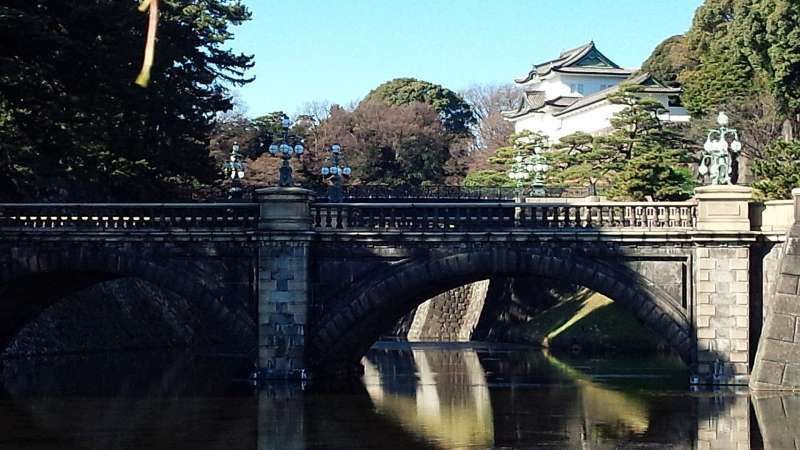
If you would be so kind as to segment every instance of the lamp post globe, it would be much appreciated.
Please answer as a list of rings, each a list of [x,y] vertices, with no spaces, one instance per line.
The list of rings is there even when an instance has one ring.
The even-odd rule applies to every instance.
[[[338,203],[342,202],[344,196],[343,189],[343,181],[351,175],[352,171],[342,153],[342,147],[338,143],[330,145],[327,150],[331,155],[325,158],[321,171],[322,177],[331,183],[328,192],[328,198],[331,203]]]
[[[242,181],[245,175],[246,167],[243,156],[240,152],[240,145],[236,142],[232,145],[232,150],[228,161],[223,164],[223,170],[226,176],[231,179],[231,183],[228,194],[228,200],[238,200],[243,197],[244,191]]]
[[[282,187],[290,187],[294,185],[291,166],[290,162],[293,157],[298,158],[304,154],[305,150],[301,138],[288,132],[292,123],[290,119],[284,116],[281,120],[282,131],[282,135],[280,140],[271,144],[268,149],[269,153],[273,156],[282,158],[282,163],[279,172],[279,178],[278,185]]]

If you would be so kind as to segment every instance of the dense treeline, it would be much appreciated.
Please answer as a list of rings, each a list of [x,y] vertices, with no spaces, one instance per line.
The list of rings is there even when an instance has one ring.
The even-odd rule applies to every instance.
[[[792,187],[800,186],[800,175],[795,164],[782,163],[800,160],[800,32],[800,3],[793,0],[707,0],[696,12],[691,28],[685,35],[672,37],[663,42],[645,63],[642,68],[668,81],[681,85],[684,90],[682,101],[694,118],[695,135],[698,140],[719,110],[727,111],[733,120],[733,125],[741,130],[747,157],[752,160],[756,188],[767,198],[787,198]]]
[[[200,2],[162,0],[156,56],[150,85],[144,90],[133,83],[141,61],[148,17],[136,11],[138,0],[34,1],[9,0],[0,7],[0,144],[0,200],[128,200],[167,200],[191,193],[221,192],[225,184],[219,167],[237,142],[248,157],[247,185],[274,185],[279,161],[264,152],[281,135],[282,111],[253,119],[232,111],[235,103],[229,88],[249,82],[246,73],[254,58],[225,49],[233,27],[251,18],[239,0],[211,0]],[[696,181],[688,168],[716,111],[726,110],[744,138],[745,154],[754,162],[748,171],[765,198],[785,197],[800,181],[795,162],[800,158],[800,4],[791,0],[705,0],[686,35],[670,37],[657,48],[642,67],[661,81],[685,89],[681,100],[695,119],[690,129],[676,129],[656,119],[660,106],[626,88],[609,100],[627,107],[612,120],[613,129],[605,136],[572,135],[551,148],[549,183],[612,186],[609,194],[616,198],[677,199],[689,196]],[[305,186],[322,185],[321,168],[329,145],[340,142],[353,169],[352,184],[512,184],[506,175],[513,156],[522,147],[530,149],[530,137],[511,136],[511,126],[499,113],[513,107],[519,92],[512,86],[475,86],[459,94],[436,84],[410,78],[397,78],[375,88],[359,103],[344,107],[317,101],[296,117],[291,132],[303,139],[308,152],[296,166],[296,180]]]

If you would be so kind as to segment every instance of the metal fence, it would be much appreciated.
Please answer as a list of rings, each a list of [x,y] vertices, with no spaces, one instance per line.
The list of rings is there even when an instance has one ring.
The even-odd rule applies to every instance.
[[[519,192],[516,188],[508,187],[452,186],[443,185],[427,186],[395,186],[373,185],[343,186],[343,193],[346,201],[353,202],[389,201],[393,200],[454,202],[469,201],[512,201],[518,197]],[[543,196],[551,198],[580,198],[592,195],[590,188],[576,187],[564,187],[560,188],[547,187]],[[318,200],[327,202],[328,194],[327,188],[319,188],[315,190]],[[522,190],[523,196],[532,196],[530,189]]]

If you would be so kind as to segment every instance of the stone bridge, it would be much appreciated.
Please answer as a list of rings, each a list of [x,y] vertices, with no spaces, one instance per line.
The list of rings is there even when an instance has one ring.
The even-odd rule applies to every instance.
[[[753,386],[797,387],[795,368],[800,368],[799,333],[794,332],[800,312],[794,240],[784,248],[788,224],[773,217],[776,210],[793,211],[792,201],[765,206],[752,203],[750,189],[727,186],[699,188],[693,201],[677,203],[486,203],[315,203],[311,192],[297,188],[260,189],[257,203],[191,204],[0,204],[0,348],[25,324],[66,294],[98,282],[121,277],[138,277],[199,304],[225,343],[236,330],[249,329],[253,341],[235,343],[242,348],[257,343],[261,375],[271,378],[350,375],[361,372],[360,360],[368,348],[401,317],[430,298],[457,287],[498,275],[531,275],[571,282],[608,296],[667,341],[703,383],[747,383],[755,364]],[[761,301],[774,285],[778,290],[774,311]],[[761,323],[767,316],[767,332],[761,337]],[[759,336],[762,340],[758,360],[754,359]]]

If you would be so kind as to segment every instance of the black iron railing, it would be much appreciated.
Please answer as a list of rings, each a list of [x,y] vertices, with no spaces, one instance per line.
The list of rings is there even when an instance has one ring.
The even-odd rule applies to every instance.
[[[453,202],[470,201],[513,201],[519,196],[519,192],[516,188],[510,187],[451,186],[444,185],[428,186],[395,186],[373,185],[359,185],[357,186],[345,186],[343,189],[345,201],[352,202],[366,202],[400,200],[415,201],[449,201]],[[560,188],[548,187],[543,194],[538,196],[553,198],[580,198],[593,195],[589,188],[577,187],[564,187]],[[315,188],[318,200],[327,201],[328,192],[327,188]],[[526,197],[535,197],[527,188],[521,193]]]

